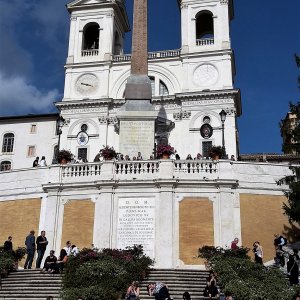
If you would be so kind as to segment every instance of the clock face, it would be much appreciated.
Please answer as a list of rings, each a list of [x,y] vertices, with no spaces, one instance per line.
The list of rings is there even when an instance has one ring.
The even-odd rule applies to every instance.
[[[81,94],[85,95],[93,93],[97,90],[99,83],[98,77],[96,75],[89,73],[85,74],[84,74],[78,78],[75,85],[77,92],[79,92]]]
[[[209,64],[203,64],[196,68],[196,70],[194,72],[193,78],[195,83],[200,86],[210,86],[214,84],[218,79],[218,70],[213,65]]]
[[[77,141],[80,146],[83,146],[87,144],[89,140],[89,137],[86,132],[82,132],[82,131],[78,133],[77,137]]]

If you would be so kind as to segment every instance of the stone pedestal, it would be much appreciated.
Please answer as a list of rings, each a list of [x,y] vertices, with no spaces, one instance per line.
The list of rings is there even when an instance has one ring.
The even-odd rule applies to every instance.
[[[153,111],[122,111],[118,113],[118,118],[120,122],[120,144],[119,151],[124,155],[129,155],[131,159],[137,155],[140,151],[144,159],[149,159],[150,156],[153,155],[155,134],[155,121],[159,112]],[[140,101],[134,101],[138,103]]]

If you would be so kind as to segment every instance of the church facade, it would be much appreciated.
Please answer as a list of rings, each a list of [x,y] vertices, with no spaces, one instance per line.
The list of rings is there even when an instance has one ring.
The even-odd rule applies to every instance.
[[[212,146],[224,146],[228,156],[239,157],[237,118],[242,114],[240,91],[233,86],[235,71],[234,56],[231,48],[229,25],[233,17],[233,0],[182,0],[178,2],[181,13],[181,25],[182,39],[181,48],[148,53],[148,74],[151,81],[153,106],[158,116],[155,126],[155,143],[170,143],[180,156],[182,160],[151,160],[142,153],[144,161],[108,161],[92,162],[103,145],[113,146],[118,152],[124,142],[120,137],[120,123],[118,113],[125,102],[124,96],[125,86],[130,73],[131,54],[123,54],[124,35],[131,29],[123,0],[76,0],[66,5],[70,15],[69,49],[65,67],[65,86],[63,100],[55,104],[60,113],[47,115],[0,118],[0,132],[2,140],[0,191],[0,237],[4,240],[9,235],[15,236],[15,245],[22,246],[24,237],[29,230],[46,230],[49,246],[57,251],[69,240],[81,248],[93,246],[100,248],[123,248],[135,244],[143,244],[145,251],[155,259],[156,266],[161,268],[190,267],[203,265],[197,256],[197,249],[204,245],[228,246],[233,238],[238,237],[243,245],[250,247],[258,239],[265,248],[265,263],[273,258],[273,233],[287,234],[290,226],[282,213],[281,207],[285,199],[282,186],[277,186],[275,182],[289,172],[287,164],[275,164],[203,159],[190,161],[185,159],[189,153],[194,158],[199,153],[206,159]],[[67,149],[88,163],[64,165],[50,164],[59,142],[59,149]],[[48,167],[32,168],[33,158],[46,155]],[[58,133],[56,121],[59,115],[65,122]],[[226,120],[221,120],[221,111],[226,112]]]

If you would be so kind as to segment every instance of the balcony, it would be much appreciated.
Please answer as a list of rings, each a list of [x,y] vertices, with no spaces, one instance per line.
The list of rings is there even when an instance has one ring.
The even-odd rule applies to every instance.
[[[212,38],[209,38],[205,39],[197,39],[196,42],[196,46],[201,46],[214,45],[214,39]]]
[[[178,184],[182,187],[190,187],[194,186],[198,189],[205,186],[212,187],[218,187],[220,184],[233,187],[237,185],[244,188],[254,188],[263,189],[282,190],[282,187],[276,185],[276,181],[290,173],[289,164],[285,163],[243,162],[233,162],[229,160],[221,160],[217,161],[205,160],[177,160],[165,159],[167,160],[131,161],[105,161],[93,163],[88,163],[60,165],[52,165],[47,167],[43,167],[23,169],[17,169],[0,172],[0,197],[20,196],[45,193],[50,189],[80,189],[100,188],[102,185],[109,186],[121,185],[124,186],[135,186],[139,185],[151,187],[160,182],[173,185]]]
[[[81,55],[82,57],[97,56],[99,54],[99,50],[97,49],[89,49],[87,50],[83,50],[81,51]]]
[[[153,52],[149,52],[148,55],[148,59],[150,60],[155,59],[159,59],[175,57],[179,57],[181,53],[181,49],[177,49],[175,50],[170,50]],[[119,62],[130,61],[131,59],[131,54],[125,54],[123,55],[113,55],[113,56],[112,60],[115,62]]]

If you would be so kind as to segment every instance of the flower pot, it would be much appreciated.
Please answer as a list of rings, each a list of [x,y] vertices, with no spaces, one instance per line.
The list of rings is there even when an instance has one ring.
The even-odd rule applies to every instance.
[[[170,155],[166,153],[165,152],[162,156],[162,159],[169,159],[170,157]]]
[[[67,164],[67,160],[64,158],[62,158],[60,162],[61,165],[63,165]]]
[[[220,159],[220,155],[216,154],[215,154],[213,155],[212,156],[212,160],[219,160]]]

